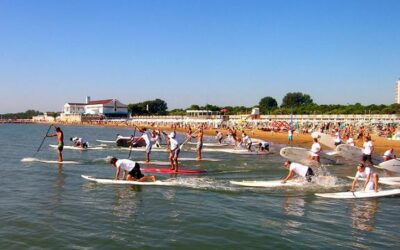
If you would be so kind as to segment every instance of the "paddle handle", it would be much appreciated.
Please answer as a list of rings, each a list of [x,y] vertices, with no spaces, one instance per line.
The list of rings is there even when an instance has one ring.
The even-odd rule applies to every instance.
[[[34,155],[35,156],[40,150],[44,142],[47,137],[50,130],[53,125],[54,124],[51,124],[48,129],[45,136],[44,137],[42,141]]]

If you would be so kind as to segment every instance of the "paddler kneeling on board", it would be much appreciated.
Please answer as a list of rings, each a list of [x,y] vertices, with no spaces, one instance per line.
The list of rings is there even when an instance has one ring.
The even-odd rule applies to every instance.
[[[148,182],[155,182],[156,180],[155,176],[144,176],[141,171],[140,169],[140,165],[136,162],[132,161],[128,159],[122,159],[118,160],[118,159],[114,157],[110,159],[110,164],[116,167],[116,171],[115,180],[127,180],[131,181]],[[121,171],[123,174],[122,178],[120,178]]]
[[[293,179],[295,173],[299,176],[301,176],[305,178],[308,182],[311,182],[312,178],[313,175],[314,177],[314,173],[313,171],[310,167],[297,163],[292,163],[292,162],[288,160],[284,162],[284,167],[288,169],[289,171],[288,175],[287,176],[282,182],[282,183],[286,183],[288,180]]]
[[[357,167],[357,172],[353,181],[351,190],[349,191],[354,192],[355,190],[355,186],[357,183],[359,178],[364,178],[365,182],[362,189],[364,191],[375,190],[373,191],[378,192],[379,186],[378,182],[379,178],[378,174],[372,172],[371,168],[370,167],[366,167],[363,163],[360,163]]]

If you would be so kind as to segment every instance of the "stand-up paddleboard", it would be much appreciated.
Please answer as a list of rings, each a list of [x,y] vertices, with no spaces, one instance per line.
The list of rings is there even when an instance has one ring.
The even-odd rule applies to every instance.
[[[66,149],[79,150],[83,151],[88,150],[101,150],[106,148],[100,147],[89,147],[85,148],[73,146],[65,146],[62,148]],[[57,148],[59,146],[57,145],[48,145],[53,148]]]
[[[326,146],[327,147],[334,149],[336,147],[335,142],[335,138],[330,135],[324,133],[318,132],[316,131],[311,134],[312,138],[317,138],[319,143],[320,143]]]
[[[296,147],[285,147],[280,150],[280,155],[283,157],[292,161],[301,163],[307,165],[312,165],[319,164],[315,161],[310,159],[311,155],[311,151],[308,150],[304,148]],[[321,152],[320,155],[320,160],[322,164],[332,164],[336,163],[336,159],[334,157]]]
[[[20,160],[22,161],[20,162],[36,162],[52,164],[79,164],[79,162],[75,161],[66,161],[60,162],[53,160],[47,160],[35,158],[24,158]]]
[[[197,160],[197,158],[180,158],[177,160],[182,161],[206,161],[217,162],[221,161],[221,159],[211,158],[202,158],[201,160]]]
[[[225,143],[203,143],[203,146],[208,147],[225,147],[230,145],[226,143]],[[187,142],[188,145],[197,145],[197,142]]]
[[[132,150],[130,151],[142,152],[146,151],[146,147],[134,147],[131,149],[128,147],[118,147],[114,149],[128,151]],[[168,149],[166,148],[162,148],[152,147],[151,151],[154,152],[168,152]]]
[[[144,167],[140,169],[144,172],[156,173],[167,174],[199,174],[207,172],[203,170],[184,169],[178,169],[178,172],[175,172],[175,170],[171,170],[170,168],[158,168],[148,167]]]
[[[109,144],[115,144],[116,143],[115,139],[114,141],[106,140],[96,140],[97,142]]]
[[[176,185],[176,182],[167,182],[161,181],[149,182],[129,181],[125,180],[105,179],[99,179],[94,177],[83,175],[81,175],[81,177],[89,181],[102,184],[108,184],[127,185],[133,185],[152,186],[172,186]]]
[[[358,162],[361,161],[363,153],[361,148],[347,144],[341,144],[336,147],[337,155],[338,155],[346,159],[347,160],[354,161]],[[382,162],[384,157],[376,155],[372,155],[372,161],[376,164],[378,164]]]
[[[264,152],[256,151],[249,151],[246,149],[231,149],[213,148],[205,148],[201,150],[204,152],[218,152],[234,154],[247,155],[265,155],[269,153],[268,151],[262,151]],[[197,150],[194,148],[192,148],[192,150]]]
[[[135,161],[138,163],[144,165],[153,165],[166,166],[172,164],[168,161],[152,161],[148,162],[142,161]]]
[[[302,186],[308,184],[308,182],[304,181],[298,181],[294,180],[292,181],[290,180],[285,183],[282,183],[282,180],[276,180],[272,181],[230,181],[231,184],[236,185],[248,187],[264,187],[268,188],[281,187],[291,187]]]
[[[376,167],[382,169],[388,170],[394,172],[400,173],[400,159],[393,159],[391,160],[385,161],[380,163],[379,165],[375,166]]]
[[[316,196],[328,198],[343,199],[348,199],[367,198],[382,197],[389,196],[400,195],[400,189],[392,189],[388,190],[382,190],[378,192],[372,191],[374,190],[366,191],[347,192],[327,193],[315,193]]]
[[[400,177],[379,177],[378,183],[381,184],[395,186],[400,186]],[[349,176],[346,177],[353,180],[355,179],[355,177]],[[359,178],[360,181],[364,181],[366,179],[362,178]]]

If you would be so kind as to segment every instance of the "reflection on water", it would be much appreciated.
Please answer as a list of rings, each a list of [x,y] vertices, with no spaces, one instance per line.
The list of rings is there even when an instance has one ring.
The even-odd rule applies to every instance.
[[[299,220],[299,219],[305,215],[305,200],[301,197],[295,197],[285,196],[283,202],[282,206],[283,212],[286,216],[287,220],[286,218],[284,225],[283,234],[287,235],[292,234],[298,234],[301,232],[300,229],[303,223]]]
[[[352,220],[352,227],[359,230],[364,231],[372,232],[374,230],[375,218],[377,211],[378,213],[379,205],[379,199],[370,199],[366,200],[363,200],[355,202],[352,203],[350,208],[351,214],[350,216]]]
[[[137,193],[132,191],[130,187],[125,187],[127,188],[116,188],[115,191],[115,196],[113,206],[113,214],[120,222],[129,218],[130,221],[135,221],[138,212],[138,208],[140,204],[140,199],[137,199],[136,195]]]

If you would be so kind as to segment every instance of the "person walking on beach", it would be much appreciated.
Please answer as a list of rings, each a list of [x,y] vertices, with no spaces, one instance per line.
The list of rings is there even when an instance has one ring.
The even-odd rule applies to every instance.
[[[313,138],[314,143],[313,143],[310,152],[311,150],[310,159],[318,162],[319,163],[320,163],[320,159],[321,145],[319,143],[317,138]]]
[[[357,167],[357,172],[354,179],[353,184],[352,182],[351,192],[355,192],[355,186],[358,182],[359,178],[361,178],[365,179],[364,186],[363,184],[362,190],[365,191],[373,190],[378,193],[379,186],[378,182],[379,178],[378,174],[372,172],[371,168],[370,167],[366,167],[363,163],[360,163]]]
[[[140,165],[136,162],[132,161],[128,159],[122,159],[118,160],[117,158],[113,157],[110,160],[110,164],[116,168],[115,180],[127,180],[131,181],[148,182],[155,182],[156,180],[155,176],[144,176],[141,171],[140,169]],[[122,178],[120,178],[121,172],[122,174]]]
[[[365,139],[365,141],[363,145],[363,150],[362,161],[364,164],[368,161],[371,165],[375,165],[374,164],[372,161],[372,154],[374,150],[374,147],[370,136],[366,136]]]
[[[138,130],[142,133],[141,137],[140,137],[136,139],[131,143],[131,147],[141,140],[144,140],[146,144],[146,151],[145,149],[146,155],[146,163],[150,162],[150,157],[152,146],[152,136],[151,132],[146,129],[148,128],[141,128],[137,127]]]
[[[293,132],[292,128],[289,128],[288,133],[288,143],[291,144],[293,140]]]
[[[314,173],[313,171],[310,167],[297,163],[293,163],[289,160],[288,160],[284,162],[284,167],[289,170],[289,172],[287,176],[282,182],[282,183],[286,183],[288,180],[293,179],[296,173],[299,176],[303,177],[309,182],[311,182],[312,178],[313,175],[314,177]]]
[[[62,131],[60,127],[55,127],[56,132],[55,134],[47,135],[47,137],[57,137],[58,145],[57,144],[58,156],[58,162],[62,162],[63,161],[62,150],[63,152],[64,142],[64,136]]]

